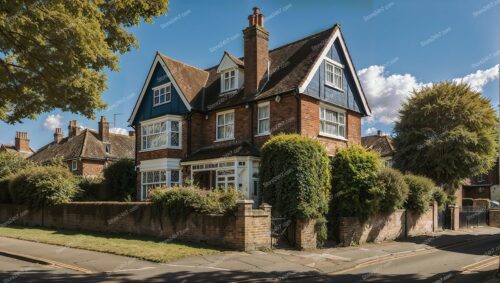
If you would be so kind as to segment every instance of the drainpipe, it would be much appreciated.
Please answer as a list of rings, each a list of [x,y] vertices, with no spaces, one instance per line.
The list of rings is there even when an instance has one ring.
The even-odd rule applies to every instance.
[[[298,92],[298,88],[293,91],[295,92],[296,104],[296,128],[297,134],[300,134],[301,132],[301,102],[300,93]]]
[[[251,119],[251,125],[250,129],[251,139],[251,145],[254,146],[254,104],[255,102],[251,103],[249,103],[249,106],[251,114],[250,113]]]

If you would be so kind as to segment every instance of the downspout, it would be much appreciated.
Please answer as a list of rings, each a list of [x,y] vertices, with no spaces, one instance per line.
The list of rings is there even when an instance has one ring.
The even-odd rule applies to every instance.
[[[254,146],[254,103],[250,103],[249,106],[251,113],[250,112],[251,120],[251,125],[250,129],[251,139],[251,145]]]
[[[296,107],[296,128],[297,134],[300,134],[301,132],[301,98],[297,88],[295,89]]]

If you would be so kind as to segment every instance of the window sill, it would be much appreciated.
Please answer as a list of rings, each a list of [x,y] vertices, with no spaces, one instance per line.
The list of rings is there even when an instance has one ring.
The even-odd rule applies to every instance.
[[[344,91],[344,89],[339,88],[333,85],[334,84],[325,83],[325,85],[338,91],[343,93]]]
[[[161,147],[159,148],[144,149],[138,151],[140,152],[147,152],[161,150],[171,149],[182,150],[182,147]]]
[[[332,134],[320,133],[319,136],[335,139],[343,141],[348,141],[348,139],[344,138],[346,137],[331,135]]]
[[[222,95],[226,95],[230,94],[237,93],[238,89],[234,88],[236,89],[225,90],[220,92],[221,97]]]
[[[166,102],[158,104],[153,104],[153,107],[155,107],[167,104],[171,102],[172,101],[166,101]]]
[[[234,138],[228,138],[224,139],[217,139],[213,142],[221,142],[234,140]]]
[[[260,133],[255,135],[255,137],[259,137],[268,136],[270,135],[270,132],[265,132],[267,133]]]

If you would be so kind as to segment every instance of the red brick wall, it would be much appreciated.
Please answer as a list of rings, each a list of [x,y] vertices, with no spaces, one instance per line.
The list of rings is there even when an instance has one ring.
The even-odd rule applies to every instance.
[[[303,135],[318,139],[327,149],[327,150],[330,155],[334,155],[338,149],[350,145],[361,145],[361,115],[358,114],[351,111],[347,111],[347,141],[327,137],[319,136],[320,128],[319,117],[320,105],[320,101],[304,95],[301,98],[301,131]]]
[[[82,171],[82,175],[87,176],[102,176],[104,168],[104,161],[84,160],[83,159],[81,163]]]

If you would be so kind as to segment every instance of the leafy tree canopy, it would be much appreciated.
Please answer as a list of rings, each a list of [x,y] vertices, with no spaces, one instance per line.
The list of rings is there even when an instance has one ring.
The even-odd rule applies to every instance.
[[[394,140],[396,149],[395,160],[395,166],[404,172],[408,171],[431,178],[439,185],[445,185],[451,188],[455,187],[466,178],[485,173],[493,166],[497,156],[498,124],[497,117],[489,100],[481,96],[479,92],[472,90],[468,84],[449,82],[442,82],[415,92],[403,106],[400,112],[400,120],[396,122],[394,130],[396,136]]]
[[[24,118],[34,119],[38,114],[58,108],[65,111],[81,114],[89,118],[94,118],[94,110],[106,107],[100,95],[106,88],[106,76],[104,72],[107,68],[114,71],[118,70],[118,54],[126,53],[133,47],[137,47],[137,42],[133,34],[127,31],[128,27],[139,25],[140,21],[151,22],[153,18],[165,14],[169,0],[98,0],[92,1],[0,0],[0,121],[15,123]]]

